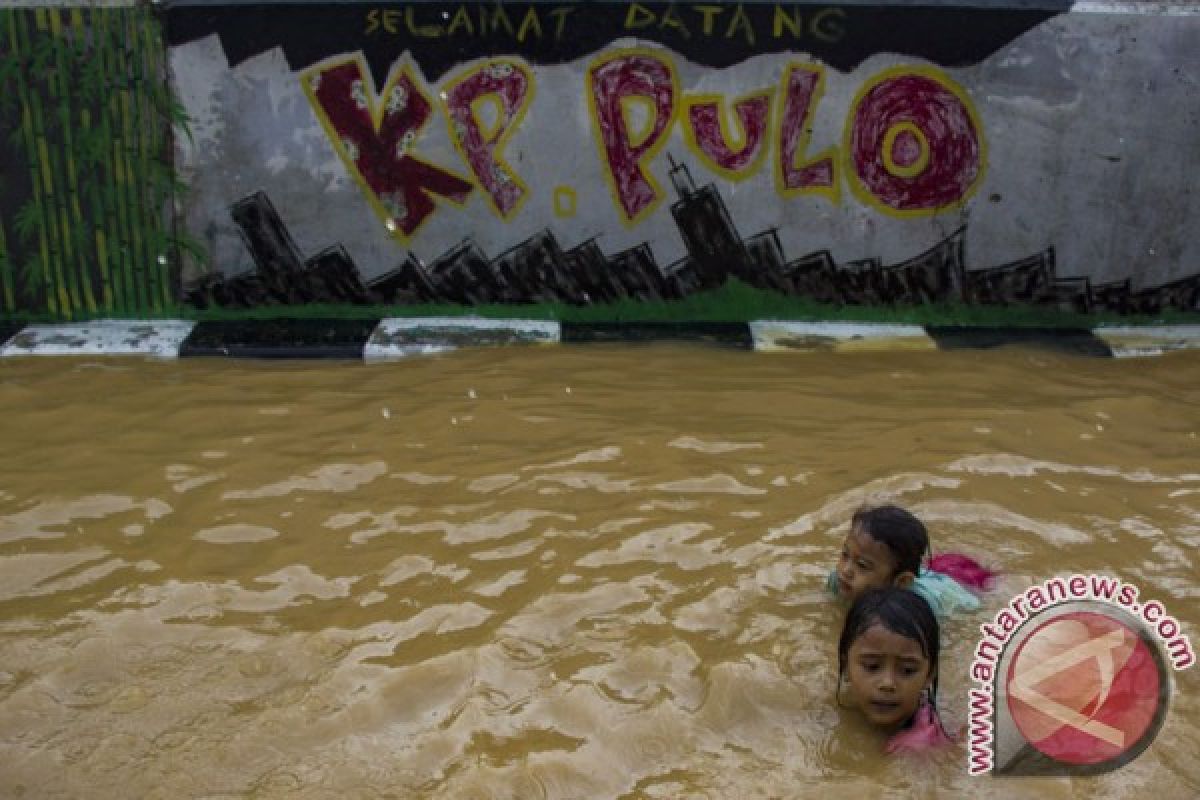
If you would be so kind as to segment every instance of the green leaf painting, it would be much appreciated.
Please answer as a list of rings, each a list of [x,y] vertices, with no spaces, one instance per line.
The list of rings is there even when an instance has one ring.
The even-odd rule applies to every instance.
[[[161,20],[149,3],[132,7],[0,8],[0,155],[16,168],[7,174],[0,205],[8,216],[0,219],[0,314],[63,320],[124,315],[157,316],[177,310],[178,265],[183,254],[204,262],[203,246],[180,232],[173,213],[184,187],[172,167],[172,134],[190,136],[183,107],[172,94],[167,79]]]

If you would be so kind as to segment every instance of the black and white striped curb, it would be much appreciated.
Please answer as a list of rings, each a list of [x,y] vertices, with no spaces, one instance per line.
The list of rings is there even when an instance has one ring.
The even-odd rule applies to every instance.
[[[379,362],[470,347],[553,344],[677,342],[767,352],[990,349],[1010,344],[1099,357],[1130,357],[1156,355],[1175,350],[1200,348],[1200,324],[1071,328],[921,326],[877,323],[763,320],[751,322],[619,322],[585,323],[469,317],[427,317],[423,318],[293,319],[230,321],[142,320],[104,320],[58,324],[28,324],[0,322],[0,357],[62,355],[69,356],[136,355],[169,359],[200,356],[276,359],[350,359]]]

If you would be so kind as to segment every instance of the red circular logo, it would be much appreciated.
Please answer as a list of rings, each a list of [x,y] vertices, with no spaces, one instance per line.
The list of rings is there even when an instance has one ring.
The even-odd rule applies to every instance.
[[[1100,764],[1117,758],[1141,742],[1155,718],[1163,698],[1159,665],[1141,634],[1109,615],[1087,611],[1078,611],[1060,615],[1041,624],[1021,643],[1009,666],[1006,683],[1009,712],[1020,733],[1033,747],[1058,762],[1079,765]]]

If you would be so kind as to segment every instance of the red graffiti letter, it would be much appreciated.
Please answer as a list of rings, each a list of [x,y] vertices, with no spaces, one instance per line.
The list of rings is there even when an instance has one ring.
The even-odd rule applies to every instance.
[[[505,61],[497,61],[482,66],[450,87],[446,96],[446,105],[456,143],[468,165],[485,190],[502,217],[509,217],[527,193],[512,169],[496,155],[517,119],[524,111],[530,99],[530,82],[528,73],[515,64]],[[475,109],[476,102],[489,97],[497,101],[499,109],[498,119],[490,134],[485,134]]]
[[[832,157],[824,154],[806,163],[799,163],[811,134],[808,127],[822,87],[823,74],[817,68],[794,65],[788,68],[784,86],[784,105],[780,120],[780,171],[779,176],[783,190],[834,191],[834,163]]]
[[[632,221],[648,211],[660,198],[656,184],[642,169],[641,162],[650,159],[665,142],[663,135],[674,120],[676,90],[674,72],[667,63],[649,54],[627,52],[618,54],[606,61],[594,64],[588,74],[590,96],[601,142],[602,152],[611,176],[616,197],[628,220]],[[635,144],[625,112],[625,100],[639,99],[649,103],[652,116],[649,130]]]
[[[687,102],[688,119],[691,135],[699,151],[719,170],[734,173],[744,170],[755,163],[763,151],[770,106],[769,97],[765,94],[758,94],[733,103],[733,109],[739,121],[743,139],[742,148],[735,150],[730,146],[722,129],[719,99],[699,99]]]
[[[965,94],[946,79],[926,71],[888,70],[865,87],[850,114],[846,151],[855,175],[862,184],[852,186],[862,198],[902,212],[933,213],[966,198],[982,174],[982,149],[980,129]]]
[[[375,99],[369,94],[359,61],[348,61],[306,76],[310,100],[323,116],[327,129],[336,136],[339,153],[369,190],[373,204],[383,216],[389,229],[411,236],[435,208],[430,191],[462,203],[473,187],[469,182],[445,170],[415,158],[412,150],[418,134],[431,116],[431,106],[406,71],[385,90],[386,103],[376,124]]]

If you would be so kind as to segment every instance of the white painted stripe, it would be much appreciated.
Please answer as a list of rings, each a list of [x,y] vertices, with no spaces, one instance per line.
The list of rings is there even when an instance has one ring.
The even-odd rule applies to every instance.
[[[934,349],[937,345],[921,326],[896,324],[847,322],[810,322],[767,320],[749,322],[756,351],[772,352],[812,350],[862,346],[865,350],[889,343],[908,346],[915,345],[924,349]]]
[[[1160,355],[1164,352],[1187,349],[1200,349],[1200,325],[1168,325],[1166,326],[1101,326],[1093,329],[1093,334],[1105,342],[1112,351],[1115,357],[1122,358]]]
[[[0,350],[0,356],[47,355],[142,355],[164,358],[177,358],[182,344],[195,325],[195,321],[179,320],[95,320],[79,323],[28,325],[8,340]]]
[[[1120,336],[1148,336],[1182,340],[1195,340],[1200,344],[1200,324],[1185,324],[1179,325],[1141,326],[1133,325],[1128,326],[1108,325],[1097,326],[1093,331],[1097,334]]]
[[[461,317],[433,317],[385,318],[379,323],[394,331],[429,330],[461,331],[466,330],[503,330],[519,332],[537,336],[558,338],[559,334],[559,322],[550,320],[504,319],[465,316]]]
[[[451,351],[460,347],[517,344],[557,343],[561,338],[561,326],[557,321],[508,319],[489,319],[477,317],[428,317],[424,318],[388,318],[380,321],[365,346],[363,356],[365,361],[383,361]]]

